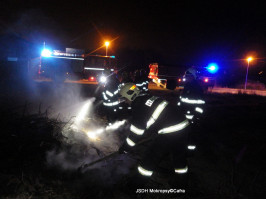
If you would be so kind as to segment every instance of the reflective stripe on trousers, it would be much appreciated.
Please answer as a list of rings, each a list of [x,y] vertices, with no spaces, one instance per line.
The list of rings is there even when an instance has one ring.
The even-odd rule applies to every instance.
[[[179,168],[175,169],[175,173],[179,174],[183,174],[188,172],[188,167],[187,166],[184,168]]]
[[[190,150],[195,150],[196,149],[196,145],[189,145],[186,147]]]
[[[152,171],[145,169],[139,165],[138,168],[139,173],[144,176],[150,176],[148,177],[152,176],[153,172],[154,171]]]
[[[180,98],[182,102],[190,104],[205,104],[205,101],[200,99],[196,99],[182,98],[183,97]]]

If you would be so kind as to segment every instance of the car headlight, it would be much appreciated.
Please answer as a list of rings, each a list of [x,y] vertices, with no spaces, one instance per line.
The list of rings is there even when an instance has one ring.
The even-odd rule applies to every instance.
[[[100,82],[105,83],[106,83],[107,79],[105,76],[101,76],[100,78]]]

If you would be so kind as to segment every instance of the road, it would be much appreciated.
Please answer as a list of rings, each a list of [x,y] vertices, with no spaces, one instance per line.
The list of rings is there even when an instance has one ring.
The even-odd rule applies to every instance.
[[[99,83],[96,81],[88,81],[87,79],[75,80],[68,80],[68,79],[64,82],[67,83],[79,84],[84,85],[96,85]],[[168,90],[161,87],[158,87],[155,83],[151,82],[150,81],[148,88],[149,86],[149,90],[162,90],[166,91]],[[35,81],[39,83],[50,82],[52,82],[51,79],[36,79]],[[176,90],[183,89],[178,87],[177,87]]]

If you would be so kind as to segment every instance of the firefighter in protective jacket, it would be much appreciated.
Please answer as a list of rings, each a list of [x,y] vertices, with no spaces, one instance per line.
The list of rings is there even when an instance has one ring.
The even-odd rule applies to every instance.
[[[186,71],[184,76],[185,80],[186,83],[185,83],[183,91],[179,98],[179,100],[177,104],[183,111],[186,117],[190,122],[193,129],[189,136],[187,149],[192,151],[196,149],[196,145],[195,138],[197,130],[196,126],[198,126],[198,124],[203,115],[205,102],[204,97],[204,93],[197,76],[197,71],[193,66]]]
[[[134,146],[141,142],[144,138],[156,136],[148,150],[144,153],[143,158],[138,167],[138,172],[145,177],[149,177],[153,176],[154,172],[160,173],[158,166],[163,159],[170,155],[172,158],[172,173],[182,174],[187,172],[188,170],[186,159],[186,153],[187,135],[189,122],[185,117],[178,107],[169,104],[169,102],[161,98],[147,94],[140,95],[140,91],[134,83],[127,83],[120,90],[120,95],[126,99],[126,102],[132,106],[132,117],[130,121],[130,132],[124,144],[120,149],[120,152],[128,152]]]
[[[117,115],[119,103],[118,95],[119,89],[119,81],[113,73],[108,69],[107,68],[104,72],[105,77],[106,75],[106,80],[102,94],[103,100],[103,104],[109,123],[111,123],[118,117],[116,117]]]
[[[148,77],[145,70],[143,69],[139,70],[137,70],[135,71],[134,82],[139,89],[141,93],[147,93],[148,91],[148,83],[149,85]]]

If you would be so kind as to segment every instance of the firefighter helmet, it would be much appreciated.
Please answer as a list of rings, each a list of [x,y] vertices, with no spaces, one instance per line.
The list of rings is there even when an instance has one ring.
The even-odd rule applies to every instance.
[[[131,101],[134,101],[137,96],[139,95],[140,91],[138,87],[133,83],[125,83],[121,88],[119,93],[120,93],[121,96]]]
[[[193,67],[189,68],[185,73],[185,76],[193,76],[196,80],[197,76],[197,70],[194,68]]]

